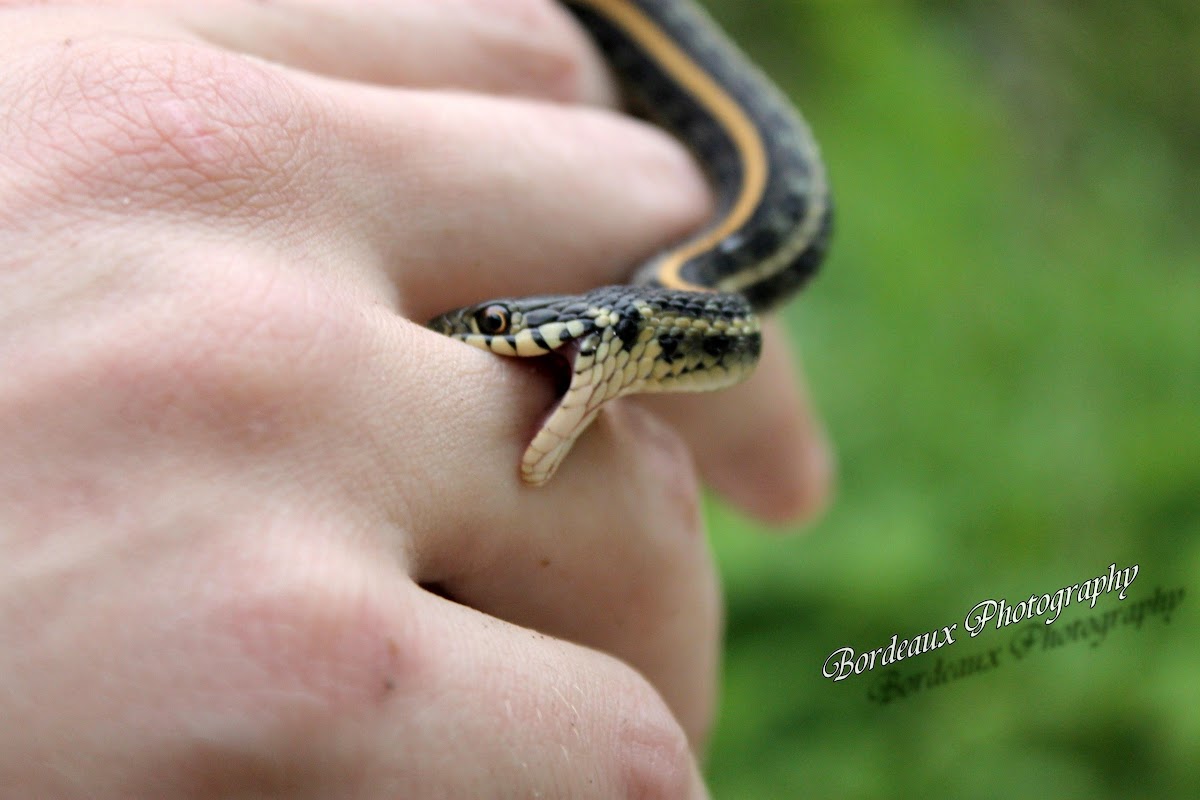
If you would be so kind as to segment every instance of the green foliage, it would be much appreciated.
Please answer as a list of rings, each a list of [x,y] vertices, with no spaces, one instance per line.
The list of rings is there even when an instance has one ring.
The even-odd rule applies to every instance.
[[[708,6],[800,103],[824,147],[838,202],[838,234],[827,270],[787,314],[840,459],[840,493],[829,515],[801,537],[772,537],[716,503],[709,510],[729,604],[727,676],[709,770],[716,797],[1168,798],[1186,796],[1200,785],[1200,447],[1200,216],[1194,188],[1200,178],[1200,14],[1185,0],[1155,3],[892,3],[711,0]],[[1132,606],[1162,588],[1188,591],[1172,616],[1113,628],[1102,641],[1078,641],[1015,659],[1012,629],[986,631],[974,640],[961,631],[967,610],[987,597],[1017,601],[1100,575],[1112,564],[1141,566],[1126,601],[1103,595],[1094,609],[1069,607],[1049,630]],[[1000,666],[881,704],[867,698],[885,667],[836,683],[820,677],[824,658],[844,645],[865,651],[957,621],[956,644],[896,665],[896,675],[931,670],[934,664],[1005,648]]]

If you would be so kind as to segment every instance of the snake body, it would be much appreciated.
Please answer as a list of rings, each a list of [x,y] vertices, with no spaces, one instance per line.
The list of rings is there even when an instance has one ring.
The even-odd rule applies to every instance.
[[[548,482],[575,441],[609,399],[636,393],[719,389],[741,381],[751,374],[762,349],[758,313],[779,304],[803,286],[824,259],[832,229],[832,209],[824,167],[809,129],[789,101],[690,0],[563,0],[598,44],[617,75],[630,109],[669,130],[689,147],[711,180],[718,211],[707,227],[637,267],[629,284],[603,287],[580,294],[490,300],[441,315],[428,323],[433,330],[504,356],[559,355],[571,365],[571,384],[526,448],[520,467],[521,478],[530,486]]]

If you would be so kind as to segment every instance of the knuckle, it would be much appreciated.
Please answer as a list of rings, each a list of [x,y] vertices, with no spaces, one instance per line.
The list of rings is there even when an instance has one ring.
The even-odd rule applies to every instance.
[[[506,69],[505,82],[516,82],[524,89],[552,99],[571,103],[588,102],[605,95],[594,86],[602,81],[597,59],[592,56],[585,39],[571,23],[570,14],[557,4],[543,0],[473,0],[475,19],[494,28],[488,41],[495,50],[494,60]]]
[[[196,662],[214,668],[210,671],[190,666],[173,681],[176,700],[195,725],[173,733],[175,748],[167,749],[166,773],[187,784],[202,777],[243,789],[250,780],[272,791],[294,786],[301,775],[316,796],[336,794],[364,779],[365,760],[372,752],[370,742],[357,737],[374,724],[375,716],[400,693],[414,693],[427,672],[427,656],[405,609],[385,601],[356,582],[347,586],[347,576],[362,573],[342,552],[331,552],[328,547],[297,553],[297,543],[320,538],[319,526],[296,518],[282,540],[248,553],[242,544],[238,558],[221,560],[220,575],[207,575],[203,588],[192,599],[189,626],[176,636],[190,639],[174,646],[197,654]],[[284,547],[291,548],[293,559],[278,558]],[[360,743],[346,748],[348,737]]]
[[[633,700],[629,707],[638,710],[621,722],[618,751],[616,755],[617,783],[620,795],[633,798],[684,798],[690,796],[693,770],[693,758],[685,733],[654,690],[647,683]]]
[[[164,390],[158,399],[175,405],[183,401],[201,422],[210,423],[250,442],[308,427],[321,409],[330,409],[344,389],[348,366],[360,358],[365,332],[335,305],[317,298],[319,287],[307,276],[290,269],[235,257],[225,270],[212,270],[210,266],[183,270],[165,303],[148,308],[149,326],[163,333],[159,352],[148,351],[137,344],[118,345],[131,373]]]
[[[244,670],[241,674],[247,694],[265,692],[289,705],[296,700],[316,715],[340,718],[380,705],[397,691],[411,691],[425,670],[425,659],[414,625],[407,624],[404,612],[366,589],[346,586],[347,576],[360,574],[362,567],[348,562],[353,557],[321,545],[320,565],[301,570],[295,558],[281,564],[277,556],[283,544],[297,550],[296,542],[277,542],[273,552],[263,552],[260,563],[241,562],[248,569],[230,580],[224,599],[208,610],[204,624],[213,641],[224,642]],[[293,553],[301,559],[315,554]]]
[[[184,264],[170,270],[130,268],[112,279],[121,285],[111,301],[94,297],[78,315],[58,323],[38,322],[21,334],[22,345],[0,349],[0,358],[20,374],[20,380],[6,381],[0,399],[6,407],[75,407],[81,397],[91,397],[83,423],[189,439],[213,447],[263,451],[296,443],[299,435],[318,435],[322,419],[338,425],[354,387],[347,377],[370,343],[369,324],[322,295],[319,282],[287,266],[247,258],[244,253],[222,254],[208,250],[203,264]]]
[[[302,110],[307,106],[283,76],[249,59],[188,42],[130,41],[117,37],[100,37],[23,56],[0,82],[0,91],[21,103],[9,117],[14,120],[15,146],[6,166],[23,169],[45,192],[126,211],[130,204],[215,203],[233,209],[231,198],[241,199],[271,188],[294,162],[315,129]]]

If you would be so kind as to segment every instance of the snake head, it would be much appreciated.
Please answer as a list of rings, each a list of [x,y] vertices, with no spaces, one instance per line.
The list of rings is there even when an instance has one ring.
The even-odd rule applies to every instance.
[[[623,393],[627,386],[615,364],[629,362],[631,351],[617,358],[618,351],[633,347],[645,328],[646,320],[638,302],[646,290],[625,286],[612,286],[579,295],[496,299],[452,311],[430,320],[428,327],[452,338],[499,355],[523,357],[550,356],[556,366],[560,397],[544,416],[520,463],[523,482],[537,486],[549,480],[575,441],[595,417],[604,402]],[[647,370],[629,370],[628,375],[631,380],[641,380]]]
[[[525,297],[517,299],[501,298],[457,309],[434,318],[426,325],[431,329],[455,339],[504,356],[535,357],[557,352],[569,356],[567,345],[588,337],[610,323],[610,311],[593,301],[592,292],[586,295]],[[630,287],[610,287],[616,290],[628,291]],[[626,328],[633,323],[632,317]]]
[[[494,300],[449,312],[430,321],[429,327],[453,338],[500,355],[526,357],[553,355],[563,366],[558,403],[550,409],[522,458],[521,475],[526,484],[539,485],[548,481],[573,444],[607,401],[632,393],[650,391],[698,391],[729,385],[747,376],[757,358],[760,344],[758,326],[743,296],[713,293],[685,292],[642,286],[609,286],[580,295]]]

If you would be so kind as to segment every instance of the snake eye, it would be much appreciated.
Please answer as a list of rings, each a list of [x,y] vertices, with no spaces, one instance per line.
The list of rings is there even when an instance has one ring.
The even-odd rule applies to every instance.
[[[498,304],[492,304],[484,307],[475,313],[474,320],[479,332],[485,335],[498,335],[503,334],[508,330],[510,322],[510,311],[506,306]]]

